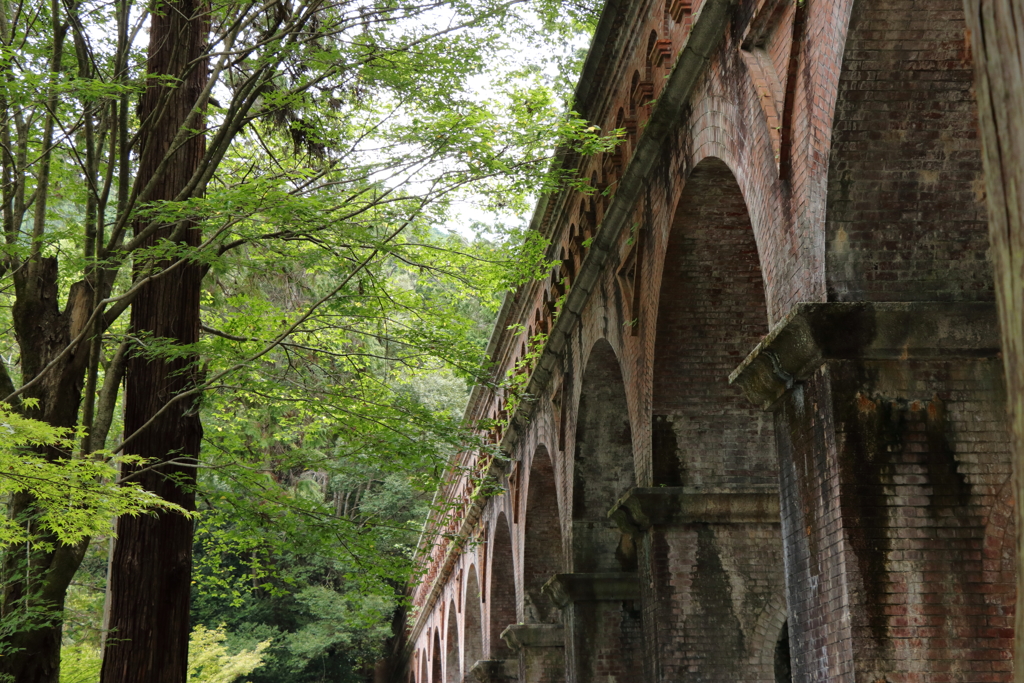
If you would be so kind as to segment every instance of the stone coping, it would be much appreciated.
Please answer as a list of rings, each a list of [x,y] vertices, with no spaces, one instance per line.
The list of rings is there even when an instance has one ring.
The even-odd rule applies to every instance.
[[[833,302],[829,303],[801,303],[766,336],[730,375],[729,382],[740,386],[750,401],[767,410],[796,383],[805,380],[827,360],[847,360],[974,359],[998,357],[1000,349],[998,322],[995,302]]]
[[[740,491],[732,492],[700,492],[681,487],[661,487],[645,488],[637,487],[631,489],[619,499],[608,515],[625,534],[636,535],[656,526],[701,523],[732,524],[745,523],[779,524],[781,517],[779,494],[777,490]]]
[[[518,680],[518,660],[477,660],[469,670],[466,680],[475,683],[512,683]]]
[[[500,636],[515,653],[524,648],[537,647],[564,647],[564,627],[560,624],[512,624],[505,628]]]
[[[564,608],[572,603],[584,601],[631,601],[640,599],[639,580],[637,572],[609,572],[605,573],[561,573],[555,575],[542,586],[542,592],[548,595],[559,608]]]

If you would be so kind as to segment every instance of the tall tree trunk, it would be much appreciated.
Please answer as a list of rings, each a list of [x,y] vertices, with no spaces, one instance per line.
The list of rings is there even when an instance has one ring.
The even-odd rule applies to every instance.
[[[41,237],[46,223],[50,157],[58,103],[57,92],[64,41],[68,29],[57,2],[51,4],[52,51],[47,99],[49,111],[44,127],[43,154],[37,171],[33,231],[36,238],[31,254],[13,273],[16,297],[11,315],[21,354],[22,379],[26,382],[38,379],[22,396],[36,401],[34,407],[19,406],[26,415],[58,427],[76,426],[89,345],[81,344],[60,356],[82,329],[92,300],[92,285],[83,281],[71,286],[64,310],[60,309],[58,260],[41,254]],[[66,591],[84,555],[88,540],[73,546],[62,545],[52,534],[38,529],[34,523],[37,514],[34,497],[27,493],[13,495],[7,503],[7,515],[30,530],[32,541],[4,550],[0,564],[0,584],[3,590],[0,611],[6,636],[0,638],[0,674],[20,683],[54,683],[58,681],[63,608]],[[7,235],[23,218],[15,192],[11,189],[13,174],[12,157],[5,157],[4,220]],[[1,382],[5,397],[15,386],[5,372]],[[52,449],[44,454],[51,458],[66,457]]]
[[[975,65],[979,119],[985,169],[990,236],[1001,330],[1003,355],[1015,467],[1015,487],[1018,537],[1024,527],[1024,403],[1024,9],[1019,0],[964,0]],[[1017,583],[1015,680],[1024,682],[1024,559],[1018,547]]]
[[[199,451],[202,431],[194,399],[178,400],[158,415],[175,396],[194,387],[198,380],[195,356],[173,358],[146,355],[142,347],[150,345],[149,338],[190,345],[198,341],[201,266],[192,262],[179,265],[171,276],[157,278],[146,285],[131,305],[131,335],[141,341],[128,360],[125,408],[125,434],[133,435],[125,451],[158,462],[178,461],[137,473],[132,479],[167,500],[194,510],[195,457]],[[193,531],[192,522],[176,513],[119,518],[110,576],[110,632],[106,641],[101,677],[102,683],[182,683],[186,680]],[[165,79],[152,79],[139,107],[145,131],[136,188],[144,188],[157,181],[146,201],[173,200],[188,182],[202,159],[205,141],[197,131],[175,150],[170,149],[183,128],[199,131],[203,120],[193,110],[208,79],[208,63],[203,59],[209,28],[208,8],[203,0],[169,0],[155,4],[151,19],[148,72],[156,76],[169,75],[179,79],[175,88]],[[192,225],[179,223],[163,226],[149,240],[149,244],[173,238],[182,246],[195,247],[200,243],[200,231]],[[136,265],[136,278],[165,267],[169,262],[141,259]]]

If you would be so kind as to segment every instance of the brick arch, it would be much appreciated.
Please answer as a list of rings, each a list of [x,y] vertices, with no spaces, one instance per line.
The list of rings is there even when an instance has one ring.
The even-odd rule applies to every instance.
[[[771,418],[747,401],[738,387],[728,385],[728,375],[768,331],[768,316],[757,246],[743,195],[732,172],[721,159],[707,158],[694,167],[678,203],[664,256],[657,309],[652,401],[652,480],[654,486],[691,486],[701,488],[771,487],[777,479]]]
[[[420,653],[421,657],[420,676],[418,683],[429,683],[428,670],[427,658],[427,654],[425,650],[421,650]]]
[[[440,634],[440,628],[434,630],[433,651],[430,683],[443,683],[442,656],[442,652]]]
[[[458,614],[454,598],[450,603],[447,614],[446,643],[445,679],[446,683],[461,683],[462,679],[461,673],[459,637]]]
[[[765,266],[765,296],[769,321],[772,325],[785,317],[794,301],[817,300],[818,295],[814,289],[815,276],[807,272],[808,262],[791,256],[806,249],[798,233],[790,229],[788,207],[779,199],[783,189],[778,184],[774,149],[770,137],[759,136],[761,129],[753,130],[746,121],[754,110],[759,121],[765,119],[755,90],[749,89],[747,100],[734,101],[715,92],[709,83],[695,100],[688,125],[689,151],[677,172],[686,174],[709,160],[720,162],[730,170],[744,199],[760,260]],[[666,221],[663,230],[670,231],[673,224]]]
[[[634,464],[632,450],[632,432],[622,371],[617,357],[608,340],[600,339],[591,348],[583,375],[577,412],[573,467],[572,502],[573,539],[572,544],[573,572],[623,571],[635,570],[635,552],[622,548],[624,538],[607,518],[607,513],[619,497],[635,484]]]
[[[753,681],[775,681],[777,647],[783,634],[783,628],[787,626],[788,613],[784,596],[780,593],[773,594],[757,618],[749,647],[750,657],[747,664],[747,673],[744,680]]]
[[[467,574],[465,593],[463,603],[463,635],[465,668],[469,670],[475,662],[484,659],[483,642],[482,607],[479,579],[477,570],[475,565],[470,565]]]
[[[576,421],[572,472],[571,539],[572,562],[569,583],[587,592],[601,590],[607,577],[614,577],[620,586],[636,580],[637,554],[635,538],[622,532],[608,519],[608,512],[618,499],[635,485],[632,433],[625,387],[619,361],[608,339],[601,338],[591,347],[582,373]],[[610,597],[594,600],[569,597],[571,601],[564,610],[567,679],[573,681],[628,681],[643,669],[642,618],[638,602],[627,597]]]
[[[827,181],[825,257],[826,294],[831,301],[973,301],[993,299],[991,267],[986,257],[988,242],[981,156],[977,132],[972,66],[964,32],[963,4],[957,0],[939,0],[923,3],[912,0],[858,0],[853,4],[836,98]],[[913,26],[913,32],[893,38],[892,26]]]
[[[490,564],[488,593],[489,611],[489,627],[488,631],[489,659],[511,659],[511,651],[500,636],[506,627],[516,622],[516,598],[512,540],[510,525],[504,512],[500,512],[495,520],[489,560]]]
[[[563,550],[554,465],[546,447],[540,445],[533,454],[528,481],[524,523],[523,568],[523,623],[551,623],[559,621],[559,613],[548,597],[541,592],[542,587],[554,574],[564,571]]]

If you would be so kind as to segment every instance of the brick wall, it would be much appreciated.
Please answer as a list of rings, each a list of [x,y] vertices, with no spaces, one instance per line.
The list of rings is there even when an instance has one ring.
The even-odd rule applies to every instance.
[[[771,420],[746,400],[739,389],[728,385],[725,378],[768,331],[767,314],[756,246],[743,198],[730,171],[721,161],[711,159],[701,163],[690,176],[680,201],[664,260],[665,265],[660,286],[654,361],[652,446],[653,484],[710,489],[777,485]]]
[[[836,362],[823,369],[800,391],[789,396],[776,417],[787,426],[779,441],[782,470],[790,609],[803,617],[791,623],[795,674],[798,680],[851,680],[882,676],[891,683],[918,681],[1011,681],[1011,622],[1015,597],[1014,574],[1002,561],[1003,539],[1010,520],[998,500],[1009,474],[999,362],[958,360],[954,361]],[[849,615],[847,622],[836,619],[837,613]]]
[[[826,229],[826,270],[829,300],[992,300],[993,294],[991,266],[985,254],[988,246],[983,177],[973,89],[973,73],[960,0],[935,0],[925,3],[902,0],[860,0],[854,4],[839,83],[829,163]]]

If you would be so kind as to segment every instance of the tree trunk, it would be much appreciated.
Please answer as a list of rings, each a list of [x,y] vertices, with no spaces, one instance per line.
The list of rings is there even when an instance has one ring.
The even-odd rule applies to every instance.
[[[175,396],[194,387],[198,380],[197,359],[191,354],[176,358],[144,355],[147,338],[194,345],[199,336],[199,300],[202,272],[200,264],[184,263],[170,276],[154,279],[144,287],[131,306],[131,335],[141,342],[128,359],[125,407],[125,434],[132,438],[124,452],[141,455],[154,462],[179,461],[137,473],[132,479],[169,501],[194,510],[195,458],[199,453],[202,431],[194,397],[173,402],[168,410],[156,415]],[[182,683],[186,681],[193,532],[192,522],[176,513],[119,518],[110,575],[110,632],[106,641],[101,677],[102,683]],[[145,188],[156,177],[154,189],[146,201],[172,200],[184,188],[202,159],[205,141],[197,131],[173,152],[170,146],[183,127],[198,131],[202,126],[201,116],[191,114],[208,77],[208,63],[203,59],[209,28],[208,8],[202,0],[171,0],[155,4],[151,18],[148,73],[178,77],[178,87],[170,88],[166,79],[151,81],[139,107],[145,129],[136,188]],[[175,236],[180,246],[196,247],[200,242],[200,230],[189,223],[164,225],[149,240],[148,245]],[[136,262],[136,278],[170,264],[143,259]],[[169,162],[161,171],[160,165],[170,153]],[[126,477],[138,469],[124,468]]]
[[[1024,528],[1021,504],[1024,500],[1024,348],[1024,13],[1019,0],[964,0],[975,65],[979,119],[985,169],[989,226],[1000,322],[1008,407],[1015,466],[1015,487],[1018,536]],[[1024,577],[1024,564],[1018,548],[1017,583],[1015,680],[1024,681],[1024,593],[1021,582]]]
[[[28,626],[14,631],[0,643],[0,674],[7,674],[20,683],[57,683],[59,670],[61,618],[66,590],[84,555],[87,541],[75,546],[63,546],[52,535],[42,534],[38,540],[51,545],[54,550],[41,550],[39,543],[21,544],[4,552],[2,571],[3,599],[0,612],[6,624]],[[23,378],[27,381],[35,376],[61,352],[81,330],[85,308],[92,302],[84,282],[72,286],[64,312],[58,309],[58,266],[56,258],[37,258],[27,263],[15,277],[16,301],[12,313],[22,357]],[[76,424],[89,345],[82,344],[43,376],[42,380],[26,392],[26,397],[38,400],[37,408],[24,411],[26,415],[59,427],[70,427]],[[13,496],[8,504],[8,515],[29,525],[34,515],[34,497],[24,493]],[[49,457],[62,457],[61,453],[51,452]]]

